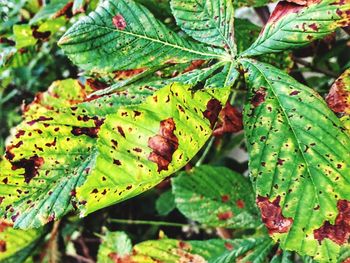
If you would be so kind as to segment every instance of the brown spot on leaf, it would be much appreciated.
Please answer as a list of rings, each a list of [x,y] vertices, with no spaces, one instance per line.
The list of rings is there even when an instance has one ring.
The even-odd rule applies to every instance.
[[[288,232],[293,222],[293,218],[285,218],[282,214],[282,210],[279,204],[280,200],[280,196],[277,197],[274,201],[270,202],[268,197],[266,197],[258,196],[257,200],[256,201],[259,208],[261,212],[262,220],[268,230],[270,235],[272,235],[276,233],[284,233]]]
[[[265,101],[266,93],[266,88],[262,87],[260,87],[255,93],[251,100],[251,104],[255,107],[257,107]]]
[[[39,118],[32,120],[26,123],[31,126],[38,122],[49,121],[53,120],[53,118],[51,117],[40,116]]]
[[[64,15],[68,18],[72,17],[72,13],[73,1],[69,1],[71,2],[68,2],[65,6],[55,13],[55,14],[53,18],[57,18]]]
[[[92,89],[96,91],[97,90],[99,90],[104,89],[108,87],[108,84],[105,83],[96,79],[87,79],[86,82],[86,84],[92,88]]]
[[[39,26],[34,26],[33,25],[32,30],[33,28],[32,35],[35,39],[46,40],[48,39],[51,34],[51,32],[50,31],[46,31],[42,32],[38,31]]]
[[[98,137],[98,133],[104,121],[104,119],[100,119],[94,118],[95,127],[78,127],[74,126],[71,131],[72,134],[76,136],[86,135],[92,138],[96,138]]]
[[[161,172],[163,170],[168,170],[168,166],[172,160],[172,156],[174,152],[178,149],[178,140],[174,133],[176,129],[175,123],[173,118],[169,118],[160,122],[160,127],[158,135],[150,138],[148,142],[148,146],[153,150],[149,155],[148,159],[158,165],[158,172]]]
[[[347,70],[338,78],[332,86],[329,93],[326,98],[326,101],[330,109],[337,113],[350,113],[350,92],[348,91],[349,85],[347,88],[347,84],[348,86],[350,82],[350,70]]]
[[[314,237],[320,242],[326,238],[330,239],[336,243],[340,245],[347,243],[350,236],[350,202],[346,200],[338,200],[337,205],[338,210],[338,214],[333,225],[328,221],[324,222],[322,226],[314,231]]]
[[[221,220],[227,220],[233,217],[233,215],[232,211],[228,211],[226,212],[222,212],[217,214],[218,219]]]
[[[126,28],[127,24],[123,16],[119,14],[115,15],[117,16],[114,16],[112,20],[115,27],[120,30],[124,30]]]
[[[214,131],[213,130],[213,135],[217,137],[221,136],[226,133],[232,133],[237,132],[243,129],[242,113],[237,110],[237,109],[227,102],[224,108],[220,111],[219,116],[219,120]]]
[[[229,201],[230,200],[230,196],[228,195],[222,195],[221,198],[222,202],[224,202],[224,203]]]
[[[216,99],[212,99],[207,103],[207,107],[206,109],[203,113],[203,116],[209,120],[211,127],[212,128],[213,128],[217,119],[222,108],[221,103]]]
[[[24,174],[25,182],[28,183],[32,180],[31,179],[35,177],[38,173],[39,168],[44,164],[44,159],[35,155],[36,156],[31,157],[28,159],[24,159],[24,158],[18,161],[14,162],[12,162],[12,170],[15,170],[23,168],[25,170]]]
[[[300,92],[296,90],[293,91],[288,95],[293,96],[298,95]]]
[[[243,200],[240,199],[239,198],[236,202],[237,207],[243,209],[245,206],[245,204]]]
[[[5,252],[7,248],[6,247],[6,241],[4,240],[0,240],[0,252]]]
[[[195,60],[193,61],[192,61],[190,65],[181,73],[184,73],[189,72],[202,66],[205,62],[205,60]]]

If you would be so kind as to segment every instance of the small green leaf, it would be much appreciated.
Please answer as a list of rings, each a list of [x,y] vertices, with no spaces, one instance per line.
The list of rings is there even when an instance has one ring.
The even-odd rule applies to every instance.
[[[321,0],[315,1],[308,6],[304,6],[284,1],[278,3],[275,9],[260,35],[250,48],[241,54],[243,56],[255,56],[268,53],[277,52],[306,45],[317,39],[322,38],[333,32],[338,27],[343,27],[350,24],[348,14],[350,10],[350,5],[349,1],[330,0]]]
[[[84,17],[71,27],[60,40],[59,44],[72,61],[80,67],[86,70],[101,71],[111,72],[117,70],[131,69],[158,66],[168,63],[182,63],[197,59],[222,58],[221,51],[186,40],[170,30],[153,16],[147,9],[131,0],[121,0],[119,1],[106,1],[86,17]]]
[[[250,94],[244,112],[245,131],[250,158],[250,171],[257,197],[257,204],[261,211],[263,221],[267,227],[273,239],[280,242],[282,248],[295,251],[303,255],[309,255],[320,261],[334,262],[341,246],[347,243],[349,232],[347,211],[350,207],[350,141],[339,119],[330,111],[322,98],[314,91],[299,83],[282,71],[269,65],[252,60],[245,59],[241,61],[245,71],[247,83],[250,89]],[[337,230],[344,234],[337,235]]]
[[[156,207],[158,214],[163,216],[167,215],[176,208],[174,197],[174,196],[171,190],[168,190],[160,195],[156,202]]]
[[[129,255],[132,251],[132,245],[131,241],[127,235],[123,232],[111,232],[107,230],[103,237],[102,238],[102,242],[100,246],[99,247],[98,253],[97,260],[98,263],[113,263],[115,262],[114,258],[116,257],[123,258]]]
[[[236,48],[234,42],[234,25],[233,27],[234,13],[233,6],[231,0],[190,0],[186,1],[176,0],[171,0],[171,7],[178,25],[188,34],[198,41],[219,47],[224,48],[234,56],[236,53]]]
[[[194,168],[190,173],[183,172],[177,177],[172,179],[173,191],[177,208],[187,217],[209,226],[215,227],[238,228],[251,228],[260,223],[257,217],[257,210],[255,206],[253,190],[248,180],[241,175],[234,172],[224,167],[215,167],[206,165]]]

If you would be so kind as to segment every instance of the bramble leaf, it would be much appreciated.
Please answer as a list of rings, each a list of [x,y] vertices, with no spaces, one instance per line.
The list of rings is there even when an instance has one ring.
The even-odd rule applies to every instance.
[[[285,73],[269,65],[252,60],[245,59],[241,62],[246,73],[246,78],[250,91],[249,100],[246,105],[244,114],[245,130],[250,158],[251,179],[256,190],[257,202],[261,212],[263,221],[273,239],[280,242],[282,248],[295,251],[303,255],[309,255],[320,261],[335,262],[340,247],[346,243],[349,236],[350,184],[350,141],[340,121],[328,108],[325,102],[317,93],[297,82]]]
[[[131,69],[164,65],[168,63],[179,63],[186,62],[197,59],[221,58],[223,51],[217,50],[182,38],[178,35],[170,30],[153,16],[146,8],[130,0],[115,1],[106,1],[88,16],[82,18],[68,30],[59,42],[66,55],[77,65],[85,70],[102,71],[111,72],[117,70]]]
[[[176,208],[174,197],[174,196],[171,190],[168,190],[160,195],[158,199],[156,201],[156,209],[159,215],[163,215],[161,216],[167,215]]]
[[[349,14],[350,10],[350,2],[341,0],[322,0],[315,1],[308,6],[300,5],[284,1],[279,2],[258,38],[249,49],[243,52],[241,56],[255,56],[268,53],[277,52],[306,45],[317,39],[322,38],[333,32],[338,27],[343,27],[350,24]]]
[[[234,41],[234,25],[233,27],[234,13],[233,6],[231,0],[192,0],[186,1],[176,0],[172,0],[171,5],[172,11],[179,26],[189,35],[200,42],[219,47],[224,48],[234,56],[236,53],[236,49]]]
[[[257,219],[257,210],[255,206],[253,190],[248,180],[241,175],[236,173],[229,169],[224,167],[216,167],[205,165],[193,169],[190,173],[182,172],[179,176],[172,179],[173,192],[175,196],[175,202],[177,207],[186,217],[212,227],[239,228],[252,228],[262,223]]]

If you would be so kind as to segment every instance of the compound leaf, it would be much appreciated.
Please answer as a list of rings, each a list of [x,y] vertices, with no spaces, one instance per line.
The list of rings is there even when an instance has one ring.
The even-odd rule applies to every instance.
[[[279,2],[258,38],[249,49],[242,53],[242,56],[255,56],[268,53],[277,52],[306,45],[317,39],[322,38],[333,32],[338,27],[349,25],[350,2],[338,0],[321,0],[319,1],[313,1],[310,5],[306,6],[284,1]]]
[[[216,167],[205,165],[193,169],[190,173],[184,172],[177,177],[172,179],[173,191],[177,208],[187,217],[206,225],[214,227],[239,228],[252,228],[261,224],[257,218],[257,211],[255,206],[253,190],[248,180],[241,175],[236,173],[229,169],[224,167]]]
[[[106,1],[97,8],[96,11],[81,19],[68,30],[59,42],[65,53],[74,63],[85,70],[102,71],[112,72],[116,70],[131,69],[164,65],[167,63],[177,63],[186,62],[197,59],[221,58],[222,51],[216,50],[184,39],[170,30],[153,16],[146,8],[130,0],[121,0],[119,1]]]
[[[249,101],[246,105],[244,114],[245,130],[250,158],[251,177],[256,191],[258,206],[261,212],[263,221],[268,229],[270,234],[275,241],[280,241],[282,249],[293,250],[303,255],[309,255],[320,261],[334,262],[341,245],[345,244],[350,234],[348,230],[350,203],[350,141],[340,121],[328,108],[326,104],[320,96],[312,90],[299,83],[285,73],[269,65],[252,60],[244,59],[242,65],[247,73],[246,78],[250,91]]]
[[[175,0],[171,0],[171,7],[177,23],[184,31],[195,39],[204,43],[219,47],[224,48],[232,54],[236,54],[236,48],[234,42],[234,29],[233,25],[234,13],[232,2],[231,0],[191,0],[187,1]]]

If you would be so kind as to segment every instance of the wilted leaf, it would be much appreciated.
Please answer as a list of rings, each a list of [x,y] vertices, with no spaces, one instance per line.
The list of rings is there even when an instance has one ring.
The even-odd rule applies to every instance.
[[[317,3],[313,3],[308,6],[304,6],[284,1],[279,2],[258,38],[249,49],[242,53],[242,56],[254,56],[268,53],[277,52],[306,45],[317,39],[323,38],[334,31],[338,27],[349,25],[350,2],[342,0],[321,0]]]
[[[186,217],[206,225],[216,227],[239,228],[251,228],[261,223],[257,219],[257,211],[254,202],[254,197],[253,190],[250,185],[248,180],[241,175],[223,167],[206,166],[195,167],[190,173],[183,172],[181,175],[172,180],[176,206]]]
[[[245,107],[244,121],[250,160],[251,177],[256,191],[257,203],[262,215],[262,219],[274,240],[279,241],[283,249],[296,251],[303,255],[309,255],[314,256],[316,260],[325,261],[335,260],[340,247],[347,243],[350,232],[348,213],[350,206],[350,182],[349,178],[350,170],[350,140],[338,118],[329,110],[326,104],[320,96],[310,89],[297,82],[285,73],[269,65],[252,60],[244,59],[241,63],[247,73],[246,77],[250,90],[249,100]]]

